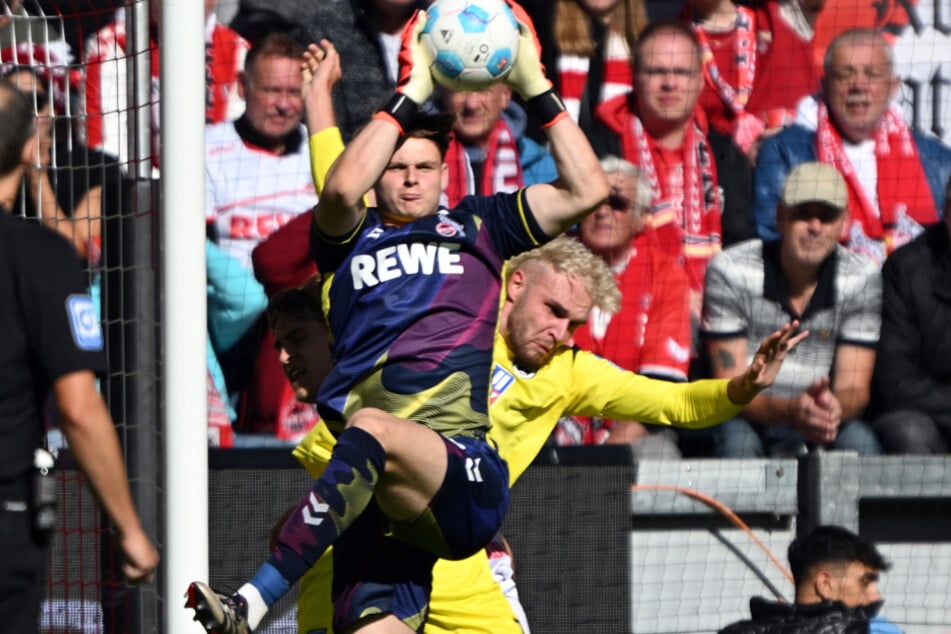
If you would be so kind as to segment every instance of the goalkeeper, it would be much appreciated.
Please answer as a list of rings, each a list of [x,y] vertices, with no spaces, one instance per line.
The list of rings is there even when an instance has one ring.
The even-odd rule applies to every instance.
[[[445,158],[451,120],[417,115],[433,91],[432,62],[418,41],[427,17],[421,11],[404,32],[400,85],[392,100],[357,135],[331,167],[313,215],[312,252],[323,277],[322,297],[331,337],[333,366],[317,396],[318,413],[337,437],[330,464],[285,523],[269,559],[235,595],[221,595],[199,581],[189,585],[186,604],[208,631],[227,634],[255,628],[269,608],[334,544],[334,628],[349,631],[421,631],[427,615],[433,565],[438,557],[461,559],[482,550],[497,532],[508,504],[508,468],[487,439],[489,382],[504,260],[546,242],[583,218],[608,196],[608,182],[584,134],[569,117],[540,65],[535,34],[526,16],[522,18],[518,60],[506,78],[545,124],[560,177],[554,183],[536,184],[510,194],[464,198],[454,210],[438,206],[448,174]],[[362,196],[373,188],[376,207],[365,207]]]

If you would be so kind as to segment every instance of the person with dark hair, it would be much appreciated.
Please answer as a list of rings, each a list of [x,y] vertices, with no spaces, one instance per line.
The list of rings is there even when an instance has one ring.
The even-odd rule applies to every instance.
[[[819,632],[826,634],[900,634],[900,629],[892,623],[877,615],[883,603],[878,586],[880,573],[889,570],[891,565],[872,542],[840,526],[825,525],[793,540],[788,549],[788,558],[795,585],[795,601],[791,603],[770,601],[757,596],[750,600],[752,619],[732,624],[721,630],[719,634],[790,634],[796,632]]]
[[[465,197],[455,209],[440,208],[439,199],[448,178],[445,156],[454,117],[421,115],[419,109],[433,94],[432,57],[419,40],[428,16],[421,10],[404,30],[400,86],[390,100],[354,138],[331,167],[314,212],[311,250],[323,277],[322,297],[333,344],[333,365],[317,397],[318,414],[337,437],[333,457],[324,472],[285,523],[267,563],[233,596],[221,595],[200,581],[189,585],[187,604],[206,628],[235,633],[255,628],[269,609],[333,544],[335,588],[334,630],[350,632],[383,627],[422,628],[427,610],[433,566],[437,558],[462,559],[482,550],[498,532],[508,504],[509,476],[506,464],[486,438],[492,354],[504,260],[546,242],[580,220],[608,196],[608,182],[586,137],[568,115],[541,64],[534,30],[525,12],[512,2],[521,37],[514,67],[504,79],[545,123],[560,179],[501,194]],[[555,344],[552,336],[538,336],[531,353],[543,358]],[[363,196],[372,188],[376,206],[366,207]],[[316,74],[335,71],[331,64],[321,63]],[[568,307],[551,307],[562,315]]]
[[[302,287],[284,289],[274,294],[269,301],[266,310],[268,322],[274,334],[274,345],[285,375],[293,390],[295,399],[302,403],[313,403],[316,399],[318,389],[331,367],[327,326],[324,321],[320,298],[320,277],[318,275]]]
[[[116,199],[121,189],[121,175],[117,159],[82,145],[73,135],[67,101],[68,66],[66,60],[58,57],[55,51],[38,45],[22,44],[14,48],[0,50],[0,75],[9,79],[34,104],[39,150],[37,163],[25,168],[25,190],[16,203],[16,210],[31,218],[38,218],[47,226],[61,233],[72,242],[80,256],[95,271],[101,252],[101,222],[108,204]]]
[[[105,372],[104,340],[92,300],[84,290],[78,257],[69,242],[52,230],[10,216],[9,206],[19,191],[23,165],[31,165],[39,152],[31,103],[6,79],[0,81],[0,218],[0,358],[0,524],[4,553],[0,560],[0,621],[5,632],[36,632],[44,590],[51,529],[55,526],[56,493],[49,471],[55,465],[53,456],[44,448],[43,402],[53,393],[70,454],[116,531],[118,547],[125,558],[123,572],[132,583],[150,580],[160,556],[143,529],[135,509],[114,424],[96,385],[96,375]]]

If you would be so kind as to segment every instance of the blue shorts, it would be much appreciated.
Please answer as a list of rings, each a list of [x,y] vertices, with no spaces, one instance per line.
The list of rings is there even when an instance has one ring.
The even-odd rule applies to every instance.
[[[463,559],[483,549],[500,529],[509,502],[508,467],[493,447],[484,440],[466,437],[444,438],[448,456],[446,478],[425,512],[412,522],[393,522],[384,516],[374,501],[334,544],[334,573],[333,577],[334,631],[344,632],[359,622],[392,613],[414,630],[423,632],[432,582],[432,568],[438,558]]]

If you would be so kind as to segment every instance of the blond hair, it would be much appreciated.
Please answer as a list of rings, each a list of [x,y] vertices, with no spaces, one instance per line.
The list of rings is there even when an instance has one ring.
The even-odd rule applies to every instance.
[[[613,274],[603,259],[593,253],[577,240],[566,236],[561,236],[538,248],[519,254],[508,261],[506,269],[506,281],[515,270],[530,268],[539,264],[546,264],[558,272],[581,281],[591,297],[593,305],[606,312],[614,313],[619,309],[621,296]]]
[[[555,45],[559,53],[591,58],[595,52],[595,44],[590,22],[593,19],[576,0],[558,0],[555,7],[553,30]],[[639,34],[648,23],[646,8],[642,0],[618,0],[609,29],[622,35],[628,47],[629,56],[634,49]]]

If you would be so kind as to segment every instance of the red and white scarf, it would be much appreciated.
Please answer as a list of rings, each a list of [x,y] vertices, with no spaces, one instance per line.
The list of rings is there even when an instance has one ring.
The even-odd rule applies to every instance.
[[[681,149],[683,180],[683,203],[678,205],[666,174],[662,180],[654,164],[653,152],[655,143],[646,132],[639,118],[632,112],[629,116],[629,133],[621,135],[625,158],[641,168],[649,180],[652,193],[652,225],[663,250],[684,261],[693,290],[701,290],[706,263],[721,247],[721,202],[713,154],[706,137],[702,112],[697,112],[687,124]]]
[[[845,179],[849,192],[850,219],[843,231],[843,240],[850,242],[849,246],[863,252],[878,261],[921,232],[921,227],[938,222],[939,218],[931,192],[911,130],[897,109],[889,106],[875,134],[875,152],[877,175],[877,204],[863,188],[854,167],[846,154],[841,136],[831,122],[826,104],[820,100],[817,115],[817,154],[820,161],[835,166]]]
[[[691,15],[691,23],[700,45],[704,74],[707,82],[719,95],[726,106],[736,115],[744,110],[752,91],[756,68],[757,46],[755,34],[755,14],[751,9],[738,5],[734,25],[734,50],[737,79],[737,86],[733,86],[723,77],[718,68],[716,60],[704,30]]]
[[[589,95],[590,101],[599,103],[620,95],[630,92],[633,86],[633,76],[631,55],[623,36],[619,33],[612,31],[608,33],[604,53],[602,82],[599,95]],[[590,69],[590,58],[574,55],[560,55],[557,60],[557,69],[559,80],[559,92],[569,114],[576,123],[579,119],[580,106]]]
[[[700,46],[704,74],[706,82],[716,93],[729,111],[734,115],[733,126],[733,136],[735,141],[744,152],[748,151],[765,127],[764,123],[757,117],[744,112],[753,89],[757,58],[756,19],[754,11],[744,6],[737,6],[733,29],[734,55],[736,74],[736,86],[732,86],[720,71],[705,32],[687,5],[683,11],[693,28]]]
[[[513,192],[524,186],[524,179],[516,139],[509,127],[501,117],[489,133],[488,143],[485,148],[485,158],[480,182],[476,188],[463,144],[454,137],[447,152],[446,161],[449,167],[449,182],[446,192],[448,208],[453,208],[464,196],[474,193],[478,195],[490,195],[502,192]]]

